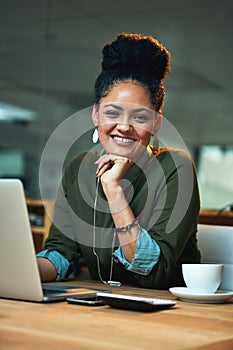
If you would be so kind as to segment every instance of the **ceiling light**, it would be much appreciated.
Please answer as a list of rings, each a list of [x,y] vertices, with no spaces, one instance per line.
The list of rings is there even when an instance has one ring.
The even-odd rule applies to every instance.
[[[31,110],[20,107],[15,105],[0,101],[0,122],[18,122],[16,121],[22,122],[26,122],[33,121],[36,119],[36,115],[37,113]]]

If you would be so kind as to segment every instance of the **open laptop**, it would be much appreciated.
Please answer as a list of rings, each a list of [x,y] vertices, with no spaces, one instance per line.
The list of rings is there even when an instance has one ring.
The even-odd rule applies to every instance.
[[[17,179],[0,179],[0,298],[14,299],[30,301],[43,302],[64,300],[68,297],[89,291],[85,287],[60,285],[48,283],[41,283],[36,259],[36,255],[33,240],[27,208],[23,185],[21,181]]]

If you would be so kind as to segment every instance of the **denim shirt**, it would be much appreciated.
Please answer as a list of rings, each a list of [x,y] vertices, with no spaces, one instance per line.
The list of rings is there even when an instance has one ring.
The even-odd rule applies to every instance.
[[[127,270],[143,275],[148,275],[152,269],[158,261],[160,254],[160,250],[159,246],[153,238],[149,234],[145,229],[141,228],[138,235],[136,242],[136,248],[132,262],[127,261],[123,253],[120,245],[113,253],[114,261],[119,262],[124,265]],[[62,255],[55,250],[51,251],[46,249],[38,253],[36,257],[41,257],[49,259],[51,263],[56,267],[57,273],[56,282],[64,278],[68,270],[70,264],[68,260]]]

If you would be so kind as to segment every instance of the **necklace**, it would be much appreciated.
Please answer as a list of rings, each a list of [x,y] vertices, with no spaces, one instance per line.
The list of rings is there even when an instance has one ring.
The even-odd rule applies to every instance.
[[[112,281],[113,265],[113,255],[115,240],[116,236],[116,232],[114,229],[114,232],[111,249],[111,256],[110,271],[109,280],[108,282],[103,279],[102,277],[100,265],[100,260],[98,255],[95,249],[96,239],[96,209],[97,205],[98,193],[100,179],[98,176],[97,180],[97,184],[96,188],[94,204],[93,217],[93,245],[92,250],[94,255],[95,255],[97,262],[97,269],[99,278],[102,283],[106,285],[115,286],[119,286],[122,284],[121,283],[116,281]]]

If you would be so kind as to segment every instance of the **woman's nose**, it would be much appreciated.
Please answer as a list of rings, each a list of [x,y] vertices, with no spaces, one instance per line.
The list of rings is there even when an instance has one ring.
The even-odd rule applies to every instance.
[[[130,124],[128,123],[124,123],[122,122],[117,124],[117,129],[122,132],[132,132],[133,128],[134,127]]]

